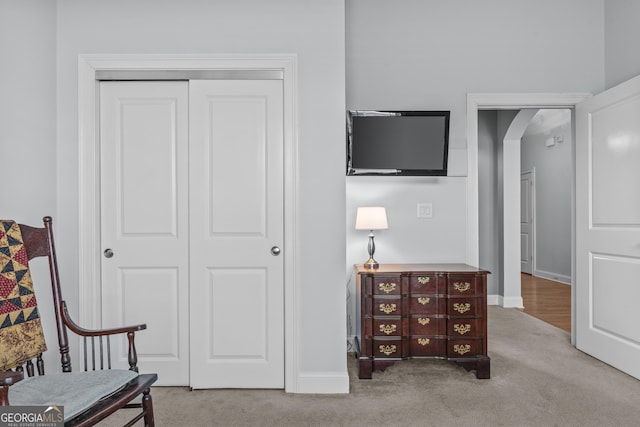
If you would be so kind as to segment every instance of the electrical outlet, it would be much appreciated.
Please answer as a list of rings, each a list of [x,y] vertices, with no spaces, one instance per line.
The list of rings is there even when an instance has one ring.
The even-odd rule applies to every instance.
[[[417,203],[417,218],[432,218],[433,216],[433,204],[431,203]]]

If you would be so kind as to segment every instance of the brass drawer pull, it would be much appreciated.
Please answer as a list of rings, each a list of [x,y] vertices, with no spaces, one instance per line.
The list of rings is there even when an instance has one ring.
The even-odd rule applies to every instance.
[[[471,330],[471,325],[469,324],[454,324],[454,328],[453,326],[454,331],[459,333],[459,334],[463,335],[467,333]]]
[[[418,338],[418,344],[425,346],[429,344],[430,343],[430,339],[428,338]]]
[[[380,304],[379,307],[380,311],[386,313],[384,314],[389,314],[395,311],[397,307],[395,303],[391,304]]]
[[[388,335],[392,333],[396,332],[397,328],[398,327],[394,324],[390,325],[381,324],[379,328],[380,330],[380,332],[382,332]]]
[[[471,284],[468,282],[454,282],[454,286],[453,284],[454,289],[460,292],[465,292],[469,290],[471,288]]]
[[[430,323],[430,318],[418,318],[417,320],[420,325],[424,326]]]
[[[396,283],[380,283],[379,285],[379,289],[384,292],[387,293],[393,292],[396,288]]]
[[[471,305],[468,303],[460,304],[462,303],[454,303],[453,306],[454,310],[461,314],[463,314],[471,309]]]
[[[426,297],[419,297],[418,300],[419,303],[423,305],[425,305],[429,303],[430,302],[430,298]]]
[[[388,356],[391,354],[396,352],[396,345],[381,345],[379,346],[379,350],[382,354],[383,353]]]
[[[471,351],[471,346],[468,344],[464,345],[460,345],[456,344],[453,347],[455,352],[461,355],[463,355]]]
[[[419,284],[424,285],[430,282],[430,277],[425,277],[421,276],[417,278]]]

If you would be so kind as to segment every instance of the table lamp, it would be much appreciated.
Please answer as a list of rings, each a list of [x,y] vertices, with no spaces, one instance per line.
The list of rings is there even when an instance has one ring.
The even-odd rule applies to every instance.
[[[358,207],[357,211],[355,229],[358,230],[370,230],[368,245],[368,249],[369,259],[364,265],[365,268],[373,269],[378,268],[379,264],[373,257],[375,250],[374,235],[373,230],[377,230],[388,229],[388,225],[386,211],[384,207]]]

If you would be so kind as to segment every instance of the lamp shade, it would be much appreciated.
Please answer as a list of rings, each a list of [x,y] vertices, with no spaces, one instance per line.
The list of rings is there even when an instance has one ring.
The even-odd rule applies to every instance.
[[[360,230],[375,230],[388,229],[388,225],[386,211],[384,207],[359,207],[357,211],[355,229]]]

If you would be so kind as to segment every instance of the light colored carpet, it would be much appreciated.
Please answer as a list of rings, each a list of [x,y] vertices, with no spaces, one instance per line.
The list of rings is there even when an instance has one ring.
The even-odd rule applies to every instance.
[[[347,395],[305,395],[287,394],[280,390],[206,390],[190,391],[186,388],[157,387],[152,390],[157,426],[381,426],[640,426],[640,382],[573,348],[567,333],[517,310],[489,306],[489,353],[491,360],[491,380],[477,380],[473,372],[468,372],[452,363],[439,360],[412,360],[397,363],[383,372],[374,372],[372,380],[358,380],[353,356],[348,357],[351,392]],[[117,415],[100,426],[115,426],[121,418]]]

